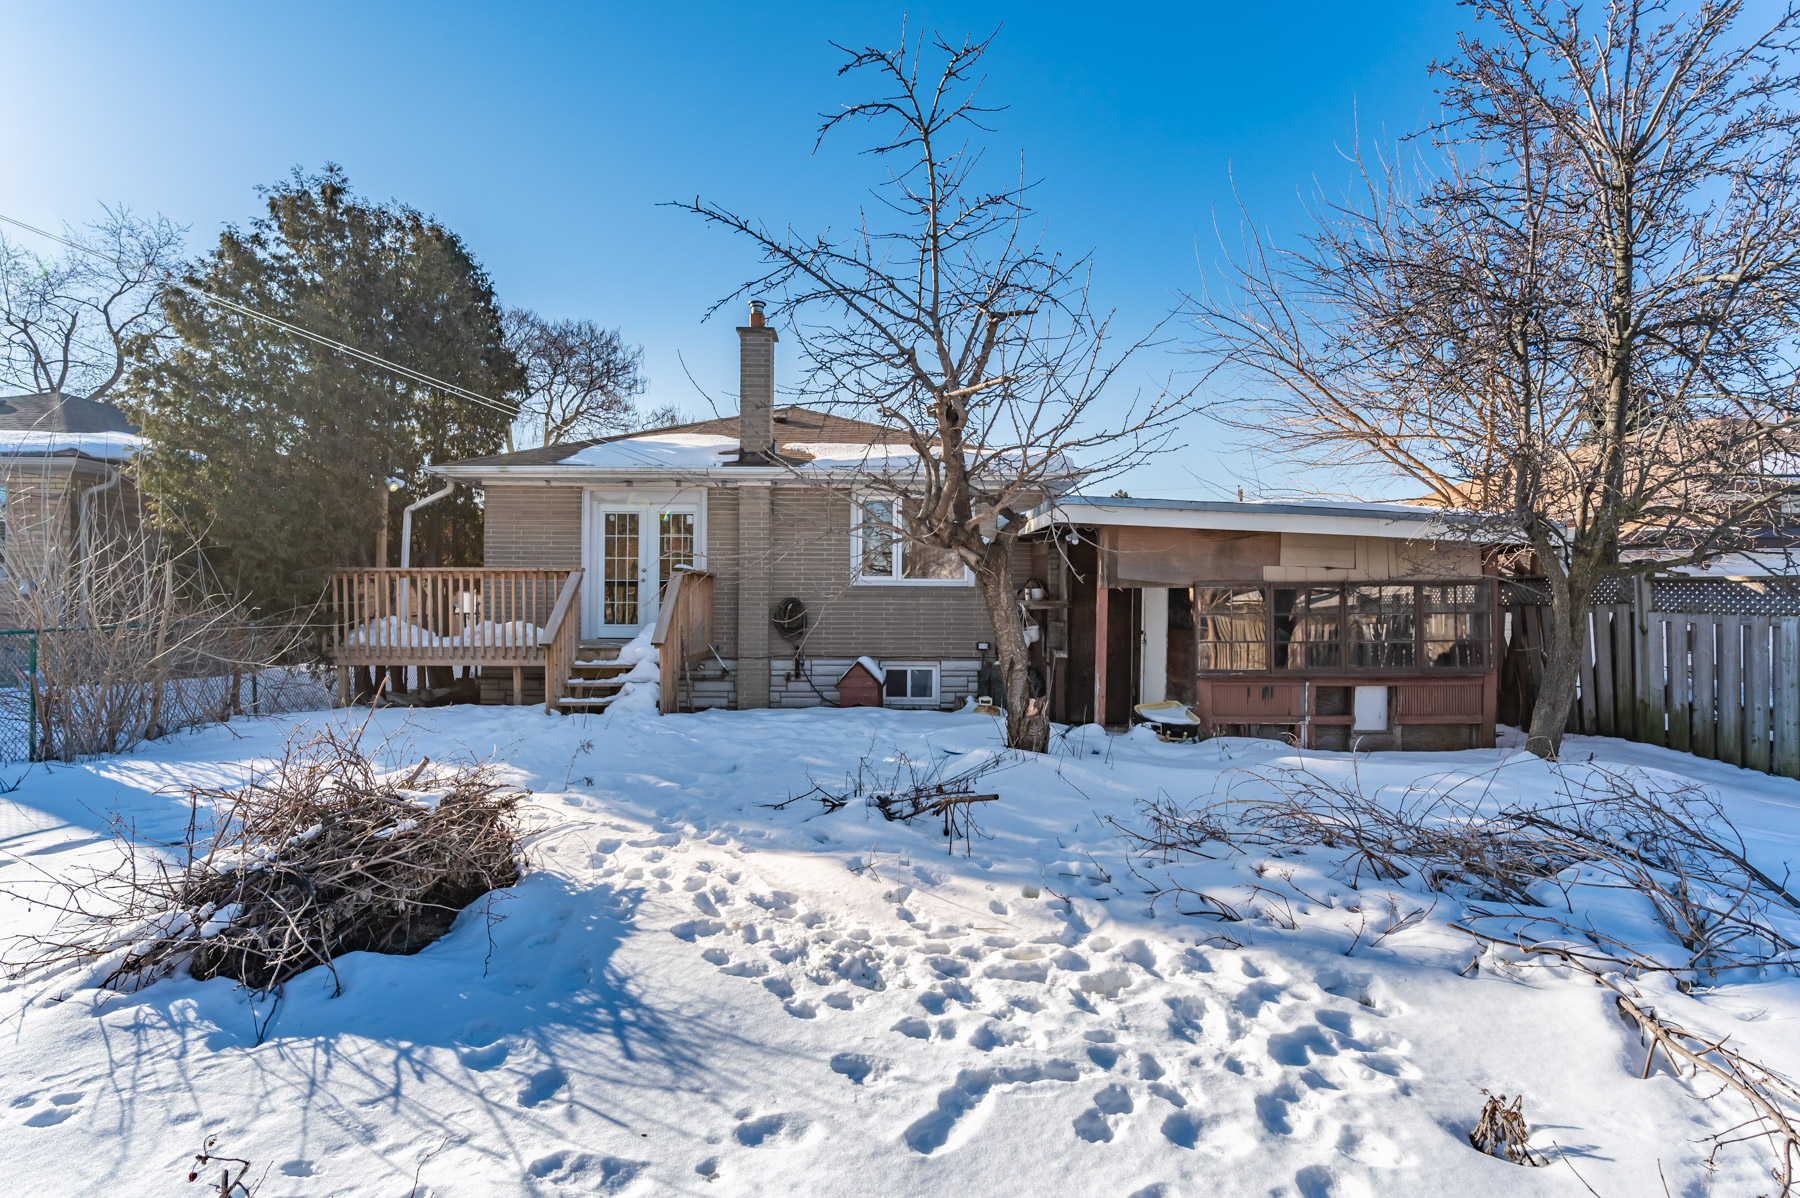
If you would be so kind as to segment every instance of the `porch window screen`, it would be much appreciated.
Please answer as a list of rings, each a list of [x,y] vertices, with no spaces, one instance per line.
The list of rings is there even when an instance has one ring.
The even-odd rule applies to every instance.
[[[1196,634],[1200,670],[1259,670],[1268,668],[1268,635],[1265,593],[1262,587],[1225,588],[1200,588],[1196,589]]]
[[[639,519],[636,513],[609,512],[604,515],[603,544],[603,623],[609,625],[634,625],[638,623],[639,593]]]
[[[1411,669],[1415,663],[1415,630],[1416,626],[1415,587],[1409,586],[1353,586],[1346,588],[1346,596],[1352,666],[1358,668],[1387,669]]]
[[[1422,601],[1425,665],[1436,667],[1480,667],[1487,664],[1491,639],[1491,613],[1488,606],[1489,587],[1477,584],[1460,585],[1430,585],[1422,587]]]
[[[1303,669],[1338,668],[1342,665],[1341,646],[1342,591],[1336,586],[1321,587],[1277,587],[1273,589],[1273,654],[1275,669]]]
[[[659,549],[659,596],[665,592],[675,568],[695,565],[695,517],[693,513],[677,512],[665,512],[660,515]]]

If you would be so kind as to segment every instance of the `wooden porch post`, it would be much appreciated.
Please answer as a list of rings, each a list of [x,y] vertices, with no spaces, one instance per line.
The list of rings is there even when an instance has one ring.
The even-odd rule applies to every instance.
[[[1094,722],[1104,727],[1107,707],[1107,687],[1108,629],[1110,598],[1110,588],[1099,584],[1100,579],[1096,579],[1095,649],[1094,654]]]

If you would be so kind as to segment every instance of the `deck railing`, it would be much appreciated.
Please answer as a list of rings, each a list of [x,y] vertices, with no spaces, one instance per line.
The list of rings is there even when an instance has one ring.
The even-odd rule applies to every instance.
[[[679,570],[674,572],[663,596],[658,621],[651,638],[659,653],[660,687],[659,710],[665,714],[679,710],[678,684],[682,667],[701,661],[713,650],[713,601],[714,579],[712,573],[696,570]]]
[[[353,569],[332,572],[327,586],[331,610],[326,652],[338,668],[340,699],[347,704],[350,668],[396,666],[459,666],[512,668],[514,703],[522,701],[522,668],[545,665],[547,708],[561,694],[579,640],[578,598],[581,569],[421,568],[417,569]]]

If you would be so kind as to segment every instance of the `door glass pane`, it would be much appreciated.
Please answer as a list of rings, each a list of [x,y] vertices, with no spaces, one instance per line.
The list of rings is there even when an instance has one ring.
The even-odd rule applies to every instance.
[[[1351,586],[1347,590],[1352,665],[1359,668],[1408,669],[1414,667],[1415,597],[1412,586]]]
[[[1425,663],[1429,666],[1453,668],[1464,667],[1481,667],[1487,664],[1491,614],[1488,607],[1489,587],[1484,583],[1422,587],[1425,648]]]
[[[659,598],[665,591],[675,568],[692,567],[695,563],[695,517],[693,513],[665,512],[660,517],[659,556]]]
[[[609,512],[604,515],[602,623],[608,625],[635,625],[639,623],[639,514],[631,512]]]
[[[1199,669],[1204,670],[1262,670],[1268,668],[1268,642],[1265,593],[1262,587],[1218,588],[1201,587],[1196,589],[1196,629]]]
[[[1304,669],[1337,668],[1341,667],[1340,618],[1342,602],[1340,588],[1332,587],[1276,587],[1273,591],[1273,648],[1275,669]]]

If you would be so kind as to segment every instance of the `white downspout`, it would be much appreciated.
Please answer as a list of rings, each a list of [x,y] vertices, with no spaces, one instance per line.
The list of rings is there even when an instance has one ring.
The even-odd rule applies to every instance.
[[[113,469],[109,480],[86,489],[81,493],[80,502],[78,539],[81,576],[81,593],[85,609],[90,603],[89,591],[91,572],[90,554],[91,550],[91,502],[94,495],[119,487],[123,478],[122,472]]]
[[[458,484],[452,480],[436,491],[407,506],[403,511],[402,534],[400,550],[400,569],[410,569],[410,545],[413,516],[415,511],[449,496]],[[407,614],[407,582],[402,580],[399,587],[400,610],[403,621]],[[408,678],[408,685],[415,688],[423,685],[423,676]]]
[[[454,480],[445,484],[443,488],[424,497],[405,508],[403,514],[402,539],[400,550],[400,568],[405,569],[410,567],[410,541],[413,513],[417,510],[449,496],[454,490],[457,484]]]

